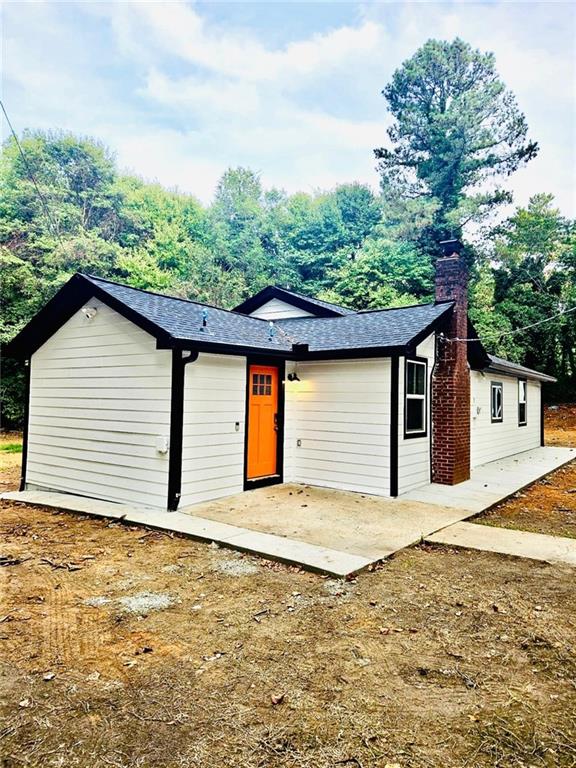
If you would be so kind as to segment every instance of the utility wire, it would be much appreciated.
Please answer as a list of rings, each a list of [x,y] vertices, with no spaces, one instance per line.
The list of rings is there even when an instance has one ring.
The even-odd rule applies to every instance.
[[[52,217],[46,200],[41,190],[30,165],[25,155],[17,135],[10,120],[3,102],[0,99],[0,106],[9,127],[11,133],[15,141],[29,177],[34,186],[43,208],[44,213],[56,237],[61,245],[63,245],[59,230]]]
[[[508,331],[504,331],[498,334],[499,339],[505,336],[513,335],[520,332],[540,325],[562,316],[569,314],[572,312],[576,311],[576,306],[562,311],[544,319],[520,328],[515,329]],[[455,342],[475,342],[482,340],[478,338],[450,338],[444,337],[446,341]]]

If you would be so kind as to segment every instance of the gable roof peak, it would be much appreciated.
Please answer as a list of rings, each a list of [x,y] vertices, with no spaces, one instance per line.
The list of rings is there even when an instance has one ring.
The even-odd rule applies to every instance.
[[[249,315],[273,299],[278,299],[295,307],[304,310],[317,317],[338,317],[357,313],[354,310],[326,301],[312,297],[275,285],[269,285],[236,306],[232,311],[242,314]]]

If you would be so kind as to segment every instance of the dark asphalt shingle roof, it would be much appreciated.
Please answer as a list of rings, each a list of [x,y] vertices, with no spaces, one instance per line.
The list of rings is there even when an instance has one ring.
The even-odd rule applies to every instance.
[[[437,304],[430,304],[362,313],[350,314],[342,317],[324,318],[295,318],[279,320],[275,323],[283,329],[288,336],[296,341],[309,344],[310,351],[347,350],[358,348],[405,346],[435,322],[452,307],[452,302]]]
[[[291,351],[293,344],[308,344],[310,351],[350,350],[375,347],[403,346],[409,343],[451,308],[452,303],[431,304],[362,313],[352,313],[338,317],[319,318],[309,317],[278,320],[274,323],[276,333],[271,341],[269,334],[270,323],[267,321],[185,300],[147,292],[93,277],[88,277],[91,282],[152,322],[176,339],[186,341],[209,342],[261,348],[265,350]],[[202,331],[202,311],[206,308],[208,313],[206,330]]]
[[[557,380],[553,377],[548,375],[496,356],[488,354],[490,362],[488,369],[522,377],[531,378],[547,382],[553,382]]]
[[[90,276],[84,276],[92,283],[156,325],[175,339],[189,341],[209,342],[242,346],[257,347],[268,350],[290,350],[292,345],[277,328],[272,342],[269,337],[269,323],[263,320],[187,300],[149,292]],[[207,327],[202,331],[203,309],[207,310]]]

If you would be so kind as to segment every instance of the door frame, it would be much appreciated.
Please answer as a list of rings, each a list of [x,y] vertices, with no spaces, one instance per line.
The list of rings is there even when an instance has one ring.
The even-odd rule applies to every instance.
[[[245,491],[261,487],[282,483],[283,479],[284,459],[284,433],[285,411],[285,361],[270,357],[255,355],[246,357],[245,414],[244,459],[244,481],[243,486]],[[276,457],[276,474],[271,477],[251,480],[247,478],[248,466],[248,440],[250,409],[250,369],[253,364],[277,368],[278,374],[277,432]]]

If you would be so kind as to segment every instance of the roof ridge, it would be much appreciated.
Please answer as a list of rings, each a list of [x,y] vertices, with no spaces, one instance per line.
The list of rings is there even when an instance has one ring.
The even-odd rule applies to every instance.
[[[123,288],[125,288],[150,295],[182,302],[212,309],[237,315],[240,314],[233,310],[206,303],[171,295],[145,289],[118,282],[105,278],[93,275],[77,272],[76,274],[88,279],[103,282]],[[267,323],[270,321],[248,315],[244,315],[245,317]]]

